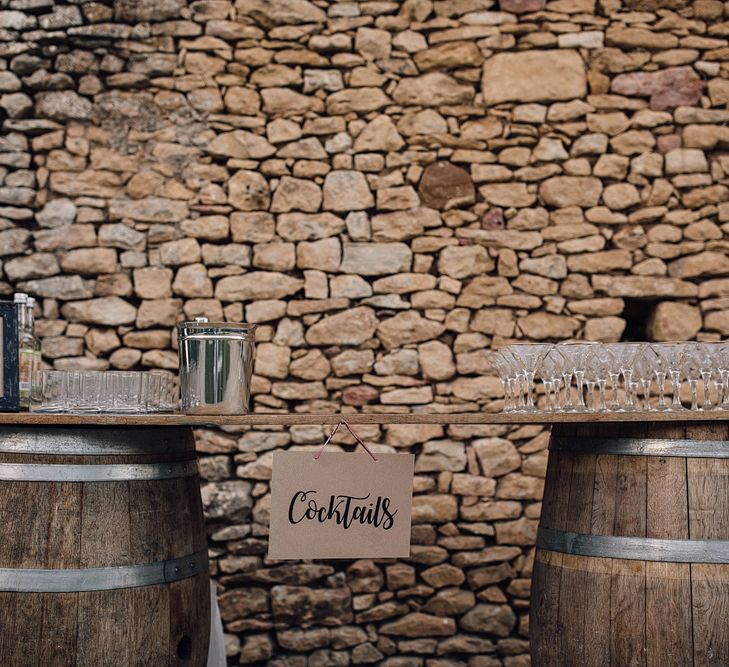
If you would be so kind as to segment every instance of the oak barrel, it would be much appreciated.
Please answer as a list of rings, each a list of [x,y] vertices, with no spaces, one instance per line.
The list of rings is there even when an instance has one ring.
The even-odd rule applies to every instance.
[[[727,422],[556,424],[553,430],[532,583],[530,626],[533,667],[630,667],[726,667],[729,663],[729,434]]]
[[[210,625],[210,597],[207,553],[193,436],[190,428],[91,428],[62,426],[54,427],[0,426],[0,663],[3,667],[204,666],[207,660]]]

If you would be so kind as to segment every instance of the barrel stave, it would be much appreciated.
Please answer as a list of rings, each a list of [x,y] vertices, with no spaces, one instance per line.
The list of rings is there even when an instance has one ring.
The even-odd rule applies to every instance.
[[[531,643],[534,667],[611,666],[638,665],[648,667],[726,667],[729,663],[729,565],[651,561],[651,552],[646,550],[644,561],[560,553],[539,548],[536,553],[532,589]],[[578,534],[678,540],[729,540],[729,459],[706,456],[715,441],[718,456],[726,456],[723,443],[729,440],[728,423],[705,423],[627,424],[556,424],[552,437],[591,440],[582,450],[554,450],[550,452],[540,527]],[[599,452],[599,440],[604,438],[657,439],[702,440],[702,457],[607,454]]]
[[[135,568],[152,564],[161,573],[161,562],[207,552],[198,479],[191,468],[185,475],[155,480],[136,479],[86,482],[0,481],[0,520],[6,529],[0,542],[0,568],[68,570],[125,566]],[[187,577],[171,582],[86,592],[0,592],[0,664],[4,667],[31,667],[51,665],[85,667],[116,664],[132,667],[198,667],[206,664],[209,635],[210,594],[208,570],[197,560],[194,568],[182,573]],[[32,428],[26,437],[0,428],[0,464],[87,466],[154,464],[195,461],[193,436],[188,428],[130,430],[78,429],[59,438],[66,450],[64,454],[52,453],[57,430]],[[123,453],[94,455],[88,452],[103,451],[107,434],[112,448]],[[64,581],[64,572],[58,572],[53,581]]]

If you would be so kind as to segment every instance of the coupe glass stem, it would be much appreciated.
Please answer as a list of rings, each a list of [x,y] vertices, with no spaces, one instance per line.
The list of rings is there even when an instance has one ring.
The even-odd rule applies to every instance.
[[[600,404],[599,409],[601,412],[607,410],[606,397],[606,379],[599,379],[597,382],[599,390],[599,398]]]
[[[524,386],[525,378],[523,373],[521,373],[516,375],[516,383],[518,395],[518,411],[524,411],[525,407],[524,390]]]
[[[586,404],[587,408],[591,411],[595,411],[594,389],[596,382],[592,380],[588,380],[585,382],[587,389],[587,397]]]
[[[660,371],[655,371],[656,378],[656,382],[658,387],[659,393],[658,406],[656,407],[660,410],[664,410],[667,406],[665,400],[665,386],[666,374]]]
[[[626,386],[627,404],[625,409],[631,411],[636,410],[635,401],[635,397],[637,396],[638,388],[639,387],[638,383],[630,380],[626,379]]]
[[[689,384],[691,391],[691,410],[698,410],[698,393],[697,388],[698,380],[694,379],[689,379]]]
[[[561,390],[562,381],[560,377],[552,377],[552,382],[554,389],[554,400],[553,407],[556,412],[561,412],[560,388]]]
[[[534,378],[535,373],[532,371],[525,371],[526,395],[527,398],[526,403],[526,410],[533,410],[534,408],[533,392]]]
[[[619,402],[618,393],[619,380],[620,374],[610,373],[609,374],[611,385],[611,397],[610,410],[618,410],[620,406]]]
[[[563,406],[564,411],[573,407],[571,392],[572,373],[563,373],[563,377],[565,394],[565,398]]]
[[[710,388],[711,376],[712,375],[711,370],[707,372],[701,372],[701,374],[703,385],[703,402],[701,408],[703,410],[710,410],[711,406]]]
[[[585,404],[583,391],[584,387],[584,371],[580,370],[576,370],[574,374],[576,382],[577,394],[577,409],[585,409]]]
[[[651,410],[650,397],[650,392],[651,384],[652,380],[650,378],[646,379],[644,377],[641,381],[643,388],[643,394],[644,408],[647,412]]]
[[[545,411],[549,412],[553,411],[553,399],[552,394],[553,390],[553,386],[552,382],[548,380],[542,379],[542,383],[544,388],[545,396]]]
[[[672,400],[671,409],[678,410],[682,409],[682,406],[680,398],[680,372],[676,370],[671,370],[673,371],[669,371],[671,380],[672,388]]]
[[[725,384],[719,380],[714,382],[717,394],[717,399],[715,405],[715,409],[723,409],[724,388]]]

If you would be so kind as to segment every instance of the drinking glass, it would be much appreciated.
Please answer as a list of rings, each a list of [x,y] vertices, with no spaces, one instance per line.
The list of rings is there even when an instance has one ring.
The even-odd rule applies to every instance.
[[[558,344],[556,348],[563,358],[565,365],[565,370],[570,372],[575,378],[577,389],[577,405],[568,409],[572,411],[587,411],[583,392],[585,375],[588,364],[596,353],[600,345],[599,343],[587,342],[569,342]]]
[[[515,360],[508,347],[492,352],[489,358],[490,364],[497,372],[503,387],[505,400],[504,405],[504,412],[514,412],[517,408],[517,400],[515,394],[517,367]]]
[[[608,375],[609,363],[608,357],[604,346],[600,345],[595,352],[587,362],[585,381],[588,388],[588,394],[592,399],[592,409],[601,411],[602,412],[608,409],[606,401],[606,388]],[[598,401],[596,407],[594,397],[594,386],[598,385]]]
[[[31,412],[56,413],[66,412],[66,373],[62,371],[43,370],[33,372],[31,378],[30,407]]]
[[[545,387],[546,407],[546,411],[560,411],[560,389],[562,381],[562,374],[563,358],[553,346],[544,357],[537,370],[537,374]]]
[[[613,380],[613,374],[617,371],[618,380],[622,374],[626,398],[626,405],[622,408],[619,407],[616,394],[614,400],[615,409],[623,411],[631,411],[635,410],[635,402],[634,397],[637,390],[637,384],[633,380],[633,367],[636,357],[647,344],[635,343],[623,343],[608,346],[608,352],[611,357],[611,380]]]
[[[545,356],[552,348],[552,344],[542,344],[525,343],[509,345],[509,349],[517,364],[518,372],[518,376],[525,384],[526,402],[523,408],[524,411],[533,411],[536,409],[534,404],[533,395],[535,374]]]
[[[684,378],[688,383],[691,391],[691,405],[690,409],[695,411],[699,409],[698,402],[698,383],[702,378],[702,369],[704,362],[697,343],[690,343],[685,345],[685,350],[682,356],[681,371]]]
[[[684,409],[680,399],[680,390],[682,379],[682,368],[683,358],[686,351],[686,347],[684,343],[665,343],[655,344],[650,345],[658,355],[660,372],[666,373],[670,379],[672,390],[672,398],[671,405],[663,408],[672,411],[679,411]],[[659,383],[659,392],[661,392],[661,387],[664,383]]]
[[[644,345],[634,358],[633,369],[634,374],[643,391],[643,407],[647,412],[652,409],[651,405],[650,394],[653,378],[658,362],[658,358],[655,352],[650,345]]]

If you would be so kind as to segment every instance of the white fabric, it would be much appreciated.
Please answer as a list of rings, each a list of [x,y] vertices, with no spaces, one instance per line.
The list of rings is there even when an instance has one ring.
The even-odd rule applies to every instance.
[[[210,643],[207,667],[226,667],[227,662],[226,658],[223,629],[217,598],[217,593],[215,584],[212,581],[210,586],[211,596],[211,616]]]

